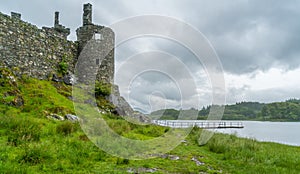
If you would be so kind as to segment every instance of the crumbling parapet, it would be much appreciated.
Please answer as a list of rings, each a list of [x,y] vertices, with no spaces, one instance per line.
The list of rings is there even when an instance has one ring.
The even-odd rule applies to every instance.
[[[48,28],[49,30],[44,28],[40,29],[36,26],[22,20],[18,17],[22,15],[15,15],[8,16],[0,12],[0,66],[9,69],[17,76],[28,75],[28,76],[40,79],[49,79],[52,75],[52,74],[57,72],[58,66],[62,59],[69,64],[67,69],[71,72],[74,70],[73,65],[77,57],[77,44],[71,41],[66,40],[61,34],[52,29]]]
[[[60,24],[59,23],[59,12],[55,12],[54,22],[54,26],[53,29],[58,32],[62,34],[66,39],[67,37],[70,33],[70,28],[66,28],[66,27]]]
[[[12,12],[11,13],[11,18],[16,19],[22,20],[21,19],[21,14],[20,13]]]
[[[52,74],[57,71],[58,65],[61,62],[68,64],[68,71],[73,72],[75,65],[82,50],[89,40],[94,40],[100,50],[93,61],[99,70],[96,75],[97,80],[109,83],[114,83],[114,51],[115,37],[112,29],[92,23],[92,4],[85,4],[83,12],[83,25],[77,29],[77,42],[69,41],[68,42],[67,37],[70,33],[70,29],[60,24],[59,12],[54,13],[54,27],[43,27],[40,29],[36,26],[21,20],[21,14],[12,11],[10,16],[0,13],[0,66],[4,66],[9,68],[16,67],[20,69],[16,74],[19,75],[26,74],[30,76],[42,79],[46,79]]]
[[[82,67],[83,74],[78,73],[79,77],[85,73],[85,68],[89,68],[95,70],[92,75],[96,75],[96,80],[113,84],[114,72],[114,55],[115,35],[111,28],[92,24],[92,4],[84,4],[83,25],[76,30],[78,42],[68,41],[67,38],[71,30],[61,25],[59,21],[59,12],[55,12],[54,23],[54,27],[44,27],[40,29],[36,26],[21,20],[21,14],[12,12],[11,16],[0,13],[0,66],[9,69],[17,76],[27,75],[39,79],[51,79],[54,81],[63,81],[67,84],[73,85],[74,79],[72,74],[75,68],[75,63],[78,67],[78,57],[80,53],[87,54],[86,59]],[[141,120],[145,120],[143,116],[135,114],[125,99],[121,97],[116,87],[114,87],[112,94],[109,98],[112,103],[116,105],[115,113],[122,115],[132,116]],[[64,65],[67,70],[66,76],[60,65]],[[88,50],[82,51],[86,44],[90,45]],[[84,76],[78,80],[86,80]]]

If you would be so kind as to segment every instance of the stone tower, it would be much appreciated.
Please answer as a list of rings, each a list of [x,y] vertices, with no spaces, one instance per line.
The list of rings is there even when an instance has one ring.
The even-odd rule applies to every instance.
[[[76,30],[77,36],[77,40],[79,44],[78,49],[79,55],[83,49],[90,40],[91,40],[98,44],[101,49],[99,53],[99,57],[104,54],[104,52],[110,51],[107,55],[105,52],[105,57],[102,62],[99,69],[97,76],[97,80],[113,84],[114,80],[114,49],[115,39],[114,32],[109,28],[102,26],[93,24],[92,21],[92,5],[88,3],[89,4],[84,4],[83,9],[83,26],[82,26]],[[94,63],[99,64],[99,60],[96,59]]]

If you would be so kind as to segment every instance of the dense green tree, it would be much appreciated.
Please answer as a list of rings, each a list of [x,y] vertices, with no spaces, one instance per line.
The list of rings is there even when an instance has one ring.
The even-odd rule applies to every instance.
[[[225,105],[224,113],[222,119],[225,120],[253,120],[276,121],[300,121],[300,99],[290,99],[284,102],[277,102],[266,104],[261,103],[257,102],[241,102],[231,105]],[[150,114],[150,116],[156,119],[169,120],[178,119],[179,114],[181,119],[194,119],[195,114],[197,114],[199,120],[206,120],[212,107],[221,107],[216,105],[211,105],[213,106],[209,106],[203,107],[199,110],[193,108],[186,110],[180,110],[180,111],[173,109],[169,109],[156,111]]]

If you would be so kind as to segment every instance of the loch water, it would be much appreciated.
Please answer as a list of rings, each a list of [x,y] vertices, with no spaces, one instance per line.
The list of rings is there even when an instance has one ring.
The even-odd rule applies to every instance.
[[[290,145],[296,146],[300,146],[300,122],[272,122],[252,121],[242,121],[244,128],[240,129],[216,129],[215,131],[228,134],[235,134],[239,137],[253,138],[259,141],[274,142]]]

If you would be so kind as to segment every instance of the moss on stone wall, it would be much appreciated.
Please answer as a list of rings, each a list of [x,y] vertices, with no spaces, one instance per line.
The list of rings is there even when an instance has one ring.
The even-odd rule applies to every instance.
[[[0,67],[9,68],[15,75],[19,76],[26,75],[40,79],[50,79],[54,74],[59,77],[66,75],[73,72],[79,56],[82,49],[88,41],[94,37],[95,33],[100,33],[102,38],[96,42],[101,50],[98,53],[97,58],[98,60],[100,55],[107,54],[101,64],[94,66],[99,66],[99,70],[96,76],[97,80],[109,83],[113,83],[114,71],[114,32],[109,28],[102,26],[92,24],[87,26],[80,27],[77,31],[78,41],[75,42],[67,40],[65,35],[54,28],[50,28],[44,27],[41,29],[31,24],[24,21],[19,18],[13,17],[0,13]],[[110,50],[110,52],[106,53],[106,50]]]
[[[77,58],[77,43],[65,39],[60,33],[53,30],[47,30],[46,28],[40,29],[33,25],[16,18],[12,18],[4,14],[0,13],[0,59],[3,66],[11,69],[13,73],[19,76],[24,74],[41,79],[47,79],[52,74],[59,70],[59,63],[64,62],[67,66],[63,66],[65,74],[68,71],[73,71],[75,62]],[[18,66],[18,69],[13,69]]]

